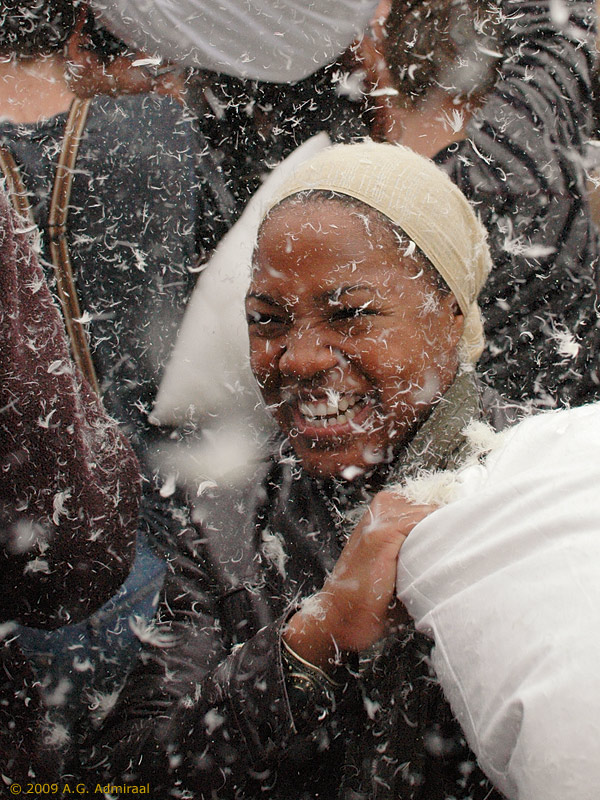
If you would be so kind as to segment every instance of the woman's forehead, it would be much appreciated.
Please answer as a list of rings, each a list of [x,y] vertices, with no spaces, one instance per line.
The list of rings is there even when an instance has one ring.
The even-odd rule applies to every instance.
[[[253,284],[279,285],[293,290],[317,284],[323,288],[358,285],[383,290],[393,282],[405,277],[414,280],[421,270],[419,254],[395,230],[392,223],[386,224],[376,212],[370,213],[366,205],[357,207],[334,199],[311,198],[308,202],[290,201],[275,208],[261,226],[253,261]]]
[[[274,209],[261,226],[254,255],[254,263],[256,267],[284,265],[289,272],[296,267],[304,273],[307,264],[314,264],[315,260],[326,260],[333,269],[356,269],[357,265],[370,262],[376,252],[380,257],[383,250],[388,250],[387,257],[395,257],[397,239],[392,230],[363,212],[336,200],[311,200],[305,203],[286,203]]]
[[[350,226],[357,235],[362,235],[368,243],[375,229],[379,233],[386,231],[391,234],[393,226],[391,222],[387,223],[382,215],[364,204],[349,198],[325,198],[317,194],[286,199],[272,210],[262,224],[259,239],[265,234],[270,237],[285,236],[293,237],[303,232],[311,233],[324,238]]]

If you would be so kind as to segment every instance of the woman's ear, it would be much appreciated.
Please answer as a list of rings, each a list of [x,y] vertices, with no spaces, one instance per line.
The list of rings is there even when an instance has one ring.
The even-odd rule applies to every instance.
[[[463,334],[465,321],[463,313],[456,298],[453,294],[448,294],[445,299],[445,304],[449,313],[450,327],[450,336],[452,346],[457,346]]]

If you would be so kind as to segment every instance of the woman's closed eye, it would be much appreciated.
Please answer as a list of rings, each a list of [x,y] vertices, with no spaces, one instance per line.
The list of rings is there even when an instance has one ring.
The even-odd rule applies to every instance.
[[[329,319],[334,324],[342,325],[349,322],[358,323],[362,320],[366,320],[368,317],[379,316],[380,313],[378,309],[371,307],[370,303],[366,303],[359,306],[339,306],[333,309],[329,313]]]
[[[288,323],[287,317],[271,312],[267,312],[249,309],[246,315],[247,322],[250,332],[254,335],[269,337],[273,337],[278,335],[283,332]]]

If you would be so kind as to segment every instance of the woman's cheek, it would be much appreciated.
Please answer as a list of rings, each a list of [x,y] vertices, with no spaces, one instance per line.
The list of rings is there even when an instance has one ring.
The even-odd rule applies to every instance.
[[[279,356],[276,349],[271,341],[267,339],[258,339],[256,342],[251,339],[250,348],[250,365],[253,373],[261,389],[266,390],[276,380],[278,373],[278,364]]]
[[[440,378],[439,370],[434,367],[424,371],[419,387],[413,393],[413,399],[415,406],[419,407],[430,406],[436,397],[441,393],[443,389]]]

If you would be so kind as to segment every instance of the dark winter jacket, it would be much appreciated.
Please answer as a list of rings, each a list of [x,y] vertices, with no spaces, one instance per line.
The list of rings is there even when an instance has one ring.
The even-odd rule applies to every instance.
[[[504,55],[497,84],[467,128],[468,139],[445,149],[434,158],[475,206],[487,230],[494,268],[480,298],[488,345],[478,367],[499,392],[518,401],[529,399],[541,407],[554,405],[558,400],[580,403],[598,399],[600,335],[596,310],[600,243],[586,200],[586,168],[584,157],[587,140],[594,137],[591,75],[595,54],[596,4],[590,0],[568,0],[564,5],[570,16],[563,24],[554,2],[503,0],[499,5],[505,17]]]
[[[414,798],[431,799],[496,797],[475,764],[427,666],[430,643],[410,628],[360,656],[337,704],[303,736],[295,729],[301,712],[288,692],[280,651],[280,631],[288,613],[302,599],[320,588],[338,557],[345,537],[334,523],[332,503],[338,502],[325,486],[307,476],[286,450],[255,490],[217,504],[218,519],[210,502],[196,511],[211,509],[200,530],[189,530],[171,546],[173,556],[155,627],[143,632],[144,647],[137,666],[89,754],[87,779],[150,785],[153,798],[193,797],[297,799],[304,798]],[[466,445],[462,431],[467,422],[481,414],[479,393],[469,375],[457,380],[396,462],[389,476],[396,480],[422,467],[439,468],[459,464]]]

